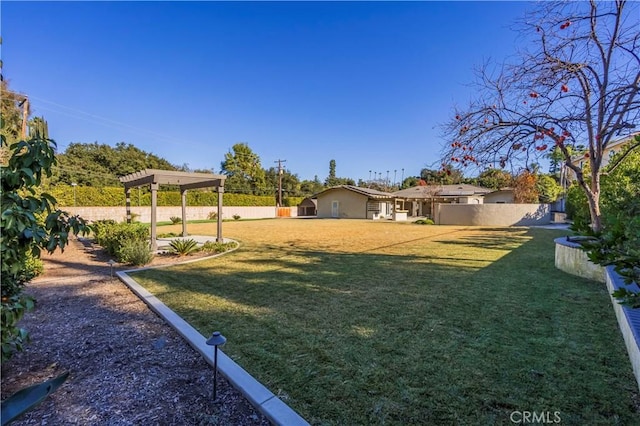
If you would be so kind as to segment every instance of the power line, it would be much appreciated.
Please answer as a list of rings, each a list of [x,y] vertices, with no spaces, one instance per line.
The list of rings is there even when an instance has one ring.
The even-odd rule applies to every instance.
[[[61,110],[44,105],[40,105],[39,108],[58,113],[71,117],[99,124],[108,127],[121,130],[124,128],[129,131],[140,134],[153,136],[157,138],[173,144],[181,144],[188,143],[201,144],[193,141],[178,140],[174,138],[152,131],[133,126],[129,124],[121,122],[87,112],[38,97],[30,96],[31,99],[58,107],[65,110]]]

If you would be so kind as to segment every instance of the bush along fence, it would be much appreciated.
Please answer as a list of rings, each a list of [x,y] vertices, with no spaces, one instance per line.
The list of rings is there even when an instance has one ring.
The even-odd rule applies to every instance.
[[[120,187],[91,187],[60,185],[51,188],[47,191],[56,198],[59,207],[89,206],[98,207],[108,207],[125,206],[125,196],[124,189]],[[242,194],[225,193],[223,197],[224,205],[245,207],[254,206],[276,206],[275,196],[262,196]],[[218,194],[210,191],[193,190],[187,192],[187,206],[217,206]],[[158,194],[158,206],[181,206],[181,196],[179,190],[160,190]],[[132,206],[151,206],[151,196],[150,192],[142,189],[132,190],[131,197]],[[304,197],[284,197],[283,206],[296,206],[302,201]]]

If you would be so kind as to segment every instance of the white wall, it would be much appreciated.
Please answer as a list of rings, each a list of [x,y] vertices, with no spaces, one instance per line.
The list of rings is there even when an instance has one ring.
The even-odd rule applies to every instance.
[[[446,225],[493,226],[528,226],[549,224],[551,220],[550,209],[549,204],[489,204],[488,203],[475,205],[471,204],[437,204],[435,208],[434,220],[436,224]]]
[[[124,206],[121,207],[66,207],[62,209],[70,213],[79,215],[86,220],[93,221],[97,220],[110,219],[120,222],[126,220],[126,210]],[[277,207],[273,206],[247,207],[223,206],[222,211],[222,219],[232,219],[235,214],[239,215],[241,219],[273,218],[277,217]],[[187,206],[187,220],[200,220],[208,218],[209,213],[213,212],[217,212],[217,206]],[[157,207],[157,219],[159,222],[164,221],[169,221],[171,217],[182,217],[182,210],[180,206],[164,207]],[[138,207],[131,206],[132,213],[137,215],[136,220],[140,222],[151,223],[151,208],[148,206]],[[290,211],[292,217],[297,216],[297,208],[291,206]]]

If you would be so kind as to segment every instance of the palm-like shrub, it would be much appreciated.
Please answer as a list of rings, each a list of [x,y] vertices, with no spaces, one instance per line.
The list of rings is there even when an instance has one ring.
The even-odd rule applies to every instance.
[[[170,242],[169,244],[170,248],[169,250],[170,252],[179,256],[185,256],[194,252],[198,250],[197,243],[194,239],[178,239]]]

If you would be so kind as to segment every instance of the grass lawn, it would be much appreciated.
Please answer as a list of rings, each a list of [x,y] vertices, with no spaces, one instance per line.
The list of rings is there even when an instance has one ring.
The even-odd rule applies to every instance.
[[[232,254],[204,262],[136,273],[135,278],[206,336],[218,329],[229,339],[224,351],[313,424],[353,425],[358,424],[511,424],[510,413],[520,411],[559,413],[563,424],[640,424],[640,416],[634,408],[638,390],[605,286],[563,273],[554,267],[554,239],[563,233],[544,229],[429,226],[381,221],[276,219],[272,220],[224,223],[224,235],[241,241],[241,248]],[[190,234],[215,234],[215,224],[190,225]],[[162,227],[159,232],[177,231],[181,225]]]

